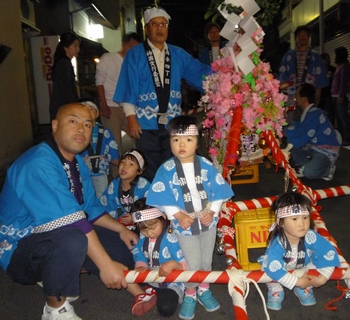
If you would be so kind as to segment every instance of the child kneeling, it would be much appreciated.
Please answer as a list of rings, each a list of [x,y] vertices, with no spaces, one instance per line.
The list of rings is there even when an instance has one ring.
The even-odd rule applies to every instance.
[[[293,192],[289,192],[278,197],[272,204],[271,208],[274,213],[276,218],[275,222],[270,229],[270,233],[267,241],[268,245],[265,255],[258,259],[263,269],[270,278],[276,282],[267,284],[268,290],[268,295],[267,308],[274,310],[281,310],[284,297],[283,285],[290,290],[294,288],[294,292],[303,306],[311,306],[316,304],[316,300],[312,288],[324,285],[329,279],[333,272],[335,267],[340,265],[339,257],[335,248],[326,239],[310,228],[311,201],[303,195]],[[290,270],[300,269],[306,268],[304,275],[299,277],[287,271]],[[316,269],[320,274],[319,276],[307,275],[307,269]]]
[[[173,270],[186,270],[186,263],[178,242],[176,235],[172,232],[169,226],[169,222],[166,218],[165,214],[158,209],[145,205],[145,198],[134,202],[132,217],[136,227],[140,232],[140,238],[138,242],[132,250],[135,263],[135,270],[139,272],[143,272],[149,269],[154,270],[158,270],[159,276],[164,277],[168,276]],[[146,288],[146,292],[154,290],[157,292],[157,308],[160,315],[166,317],[172,316],[176,311],[178,304],[182,303],[185,288],[183,283],[151,283],[152,287]]]

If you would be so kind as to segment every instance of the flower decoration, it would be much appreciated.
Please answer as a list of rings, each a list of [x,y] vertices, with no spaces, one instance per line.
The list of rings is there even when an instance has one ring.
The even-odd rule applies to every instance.
[[[262,37],[257,37],[253,33],[252,38],[257,45],[257,50],[248,56],[254,64],[254,68],[248,74],[244,74],[234,63],[232,57],[224,47],[221,52],[222,57],[211,64],[214,72],[206,77],[203,84],[205,93],[200,102],[205,105],[205,111],[206,113],[203,125],[208,134],[209,144],[209,153],[215,165],[220,169],[224,161],[226,154],[226,148],[230,133],[231,123],[234,111],[237,106],[242,106],[243,113],[242,118],[242,131],[245,135],[250,136],[255,134],[259,135],[263,131],[270,130],[280,137],[282,136],[282,127],[285,123],[283,106],[286,97],[279,90],[280,83],[270,72],[270,64],[260,60],[261,47]],[[239,53],[240,49],[235,43],[233,50],[236,57]]]

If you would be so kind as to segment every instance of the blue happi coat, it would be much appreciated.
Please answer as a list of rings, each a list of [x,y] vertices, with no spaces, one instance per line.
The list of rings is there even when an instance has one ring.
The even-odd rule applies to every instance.
[[[164,163],[158,170],[150,188],[146,202],[148,204],[160,208],[164,206],[174,206],[178,207],[182,210],[185,210],[185,205],[182,191],[176,170],[174,159],[172,158]],[[202,183],[208,197],[208,202],[211,202],[219,200],[225,201],[231,198],[234,194],[231,188],[211,162],[207,159],[203,157],[199,157],[201,168],[201,175]],[[191,229],[183,230],[175,218],[173,221],[173,227],[176,233],[181,234],[192,235]],[[216,227],[219,218],[215,215],[213,221],[209,228]]]
[[[44,142],[30,149],[17,159],[8,170],[6,180],[0,196],[0,266],[6,271],[12,255],[17,246],[18,241],[32,234],[33,228],[74,213],[82,211],[88,213],[87,219],[90,221],[99,217],[105,211],[95,194],[91,179],[89,170],[80,156],[76,156],[79,167],[83,188],[83,203],[79,204],[73,193],[70,192],[70,185],[66,173],[58,156],[48,144]]]
[[[139,44],[128,51],[124,59],[119,79],[116,89],[113,100],[119,103],[129,103],[135,105],[136,116],[142,129],[147,130],[158,130],[157,113],[159,112],[159,108],[157,96],[154,85],[152,76],[143,44]],[[167,44],[170,54],[171,63],[170,86],[170,96],[167,110],[168,116],[168,121],[181,114],[181,105],[182,101],[181,88],[181,79],[185,79],[187,83],[203,93],[202,84],[203,78],[200,76],[205,76],[210,73],[211,67],[201,63],[181,48]]]

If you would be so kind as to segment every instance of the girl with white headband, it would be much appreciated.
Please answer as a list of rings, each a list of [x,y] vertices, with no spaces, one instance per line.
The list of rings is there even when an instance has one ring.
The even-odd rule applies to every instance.
[[[276,218],[275,222],[271,227],[269,236],[267,241],[268,245],[265,255],[257,259],[266,273],[275,282],[271,283],[267,283],[268,291],[268,295],[267,308],[274,310],[281,310],[284,297],[283,285],[290,290],[294,288],[294,292],[303,306],[311,306],[317,303],[313,291],[312,287],[319,287],[325,284],[329,279],[333,272],[335,267],[340,265],[339,257],[334,246],[323,237],[310,228],[311,201],[305,196],[292,191],[281,195],[273,202],[271,208],[274,213]],[[289,270],[301,269],[305,268],[305,273],[300,277],[289,272]],[[307,275],[307,269],[315,269],[319,272],[319,276]]]
[[[150,182],[146,178],[142,177],[146,169],[146,163],[142,153],[134,149],[130,149],[123,154],[120,160],[118,168],[119,173],[119,177],[115,178],[109,185],[100,198],[100,202],[104,205],[107,212],[114,218],[118,220],[118,221],[131,229],[134,229],[131,213],[131,205],[137,200],[146,197],[150,186]]]
[[[179,116],[170,121],[167,128],[170,138],[171,149],[174,157],[167,161],[159,168],[153,181],[147,199],[147,204],[158,207],[163,207],[168,219],[171,220],[173,229],[179,240],[180,246],[184,254],[189,270],[199,270],[212,271],[212,258],[215,245],[218,216],[223,202],[228,200],[234,195],[232,190],[222,176],[208,159],[196,155],[196,150],[199,144],[201,135],[201,126],[193,116]],[[197,301],[210,313],[220,308],[220,304],[209,289],[209,283],[186,283],[185,295],[179,315],[180,319],[193,319]]]
[[[158,270],[159,276],[164,277],[168,276],[174,270],[186,270],[186,264],[185,259],[179,245],[177,237],[170,229],[169,222],[166,218],[165,214],[157,208],[146,205],[146,199],[140,199],[134,203],[132,216],[136,227],[140,232],[140,238],[138,242],[132,250],[135,263],[135,270],[141,272],[148,270]],[[152,287],[146,288],[146,292],[153,290],[157,292],[157,309],[160,315],[164,317],[170,317],[176,312],[178,304],[182,303],[184,291],[184,283],[149,283]]]

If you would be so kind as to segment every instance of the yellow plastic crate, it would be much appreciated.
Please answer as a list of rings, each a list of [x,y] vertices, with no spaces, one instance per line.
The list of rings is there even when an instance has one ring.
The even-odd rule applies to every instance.
[[[239,264],[242,266],[243,270],[260,270],[261,266],[256,262],[250,262],[249,257],[248,250],[258,248],[266,248],[266,241],[269,234],[268,230],[274,221],[275,218],[269,207],[268,208],[256,209],[237,212],[234,216],[234,225],[236,232],[236,246]]]
[[[241,165],[239,173],[236,173],[231,176],[231,183],[232,185],[236,184],[240,184],[257,183],[259,180],[259,172],[257,163],[252,165],[248,165],[242,166]]]

